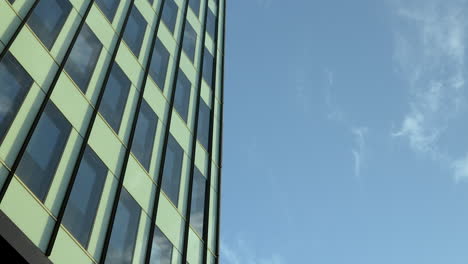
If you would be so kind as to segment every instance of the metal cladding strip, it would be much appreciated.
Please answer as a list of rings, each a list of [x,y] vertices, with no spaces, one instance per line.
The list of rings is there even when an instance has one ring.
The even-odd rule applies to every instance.
[[[189,0],[185,0],[184,10],[182,16],[183,20],[182,25],[180,32],[180,39],[176,56],[176,61],[174,64],[176,68],[174,76],[172,81],[171,88],[172,88],[169,103],[169,107],[167,120],[164,135],[164,137],[161,154],[160,168],[159,168],[157,181],[152,213],[151,218],[150,231],[148,236],[146,253],[145,256],[145,264],[149,264],[151,259],[152,246],[155,229],[159,199],[161,190],[162,179],[167,148],[168,141],[170,132],[170,128],[174,103],[176,89],[179,70],[180,70],[180,60],[183,47],[183,43],[185,28],[187,21],[188,4]]]
[[[209,0],[206,0],[205,11],[202,26],[201,35],[201,51],[198,75],[197,91],[195,109],[195,116],[193,132],[191,156],[192,160],[190,164],[188,194],[188,198],[186,212],[186,220],[184,228],[184,238],[182,252],[182,257],[183,263],[187,263],[188,247],[190,224],[191,205],[192,199],[193,179],[194,175],[195,165],[195,161],[197,138],[198,130],[199,108],[201,97],[201,87],[203,76],[203,63],[205,47],[204,42],[205,42],[206,28],[207,16],[209,7],[208,4]]]
[[[119,179],[115,196],[113,203],[110,217],[104,240],[103,247],[100,258],[99,263],[105,263],[106,258],[109,245],[118,205],[123,184],[126,173],[127,166],[131,151],[136,128],[140,110],[143,99],[146,83],[148,77],[152,59],[155,44],[157,39],[158,31],[164,6],[165,0],[161,0],[159,11],[155,13],[159,14],[158,18],[155,26],[154,33],[151,43],[150,48],[151,46],[148,56],[148,60],[146,65],[145,70],[135,111],[130,133],[127,146],[124,157],[121,170],[120,169],[121,174]]]
[[[212,75],[212,90],[211,107],[210,114],[209,137],[209,145],[208,156],[209,154],[208,163],[209,161],[207,176],[207,181],[205,190],[205,210],[204,225],[203,238],[204,242],[203,259],[203,263],[207,263],[208,257],[208,250],[209,228],[210,205],[211,187],[211,179],[212,175],[211,171],[212,165],[211,166],[212,160],[213,145],[214,141],[213,139],[214,129],[214,121],[215,117],[214,115],[215,111],[216,95],[216,84],[218,56],[217,55],[218,53],[219,23],[220,8],[218,0],[217,7],[217,14],[215,22],[216,27],[215,32],[214,43],[215,41],[214,50],[213,68]]]
[[[99,111],[99,109],[111,72],[114,64],[115,58],[118,52],[123,35],[131,12],[134,5],[134,0],[130,0],[128,10],[123,23],[119,34],[116,45],[111,56],[110,63],[105,75],[102,86],[100,91],[87,128],[81,147],[68,184],[65,195],[58,213],[57,220],[54,225],[50,239],[45,253],[47,257],[50,256],[61,224],[63,219],[64,215],[78,171],[92,131],[93,125]]]
[[[36,0],[32,5],[26,15],[21,21],[17,28],[8,42],[0,54],[0,62],[6,54],[20,32],[29,19],[29,18],[40,0]]]
[[[74,45],[83,26],[94,2],[94,0],[90,0],[88,5],[69,46],[59,67],[48,90],[42,103],[41,104],[39,109],[25,139],[15,160],[0,192],[0,204],[3,199],[11,181],[22,158],[41,117],[47,104],[54,89],[66,63]]]
[[[219,161],[218,174],[218,180],[217,182],[218,186],[217,208],[217,213],[216,236],[216,259],[215,263],[218,264],[220,255],[220,231],[221,209],[221,198],[222,176],[221,178],[222,172],[222,164],[223,130],[223,125],[224,103],[224,84],[225,46],[226,24],[226,0],[223,0],[223,38],[221,58],[221,67],[222,67],[220,84],[221,86],[220,118],[220,122],[219,141],[219,156],[218,163]]]

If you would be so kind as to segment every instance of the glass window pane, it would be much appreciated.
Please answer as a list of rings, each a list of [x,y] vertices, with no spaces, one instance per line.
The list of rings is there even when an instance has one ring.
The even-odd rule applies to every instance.
[[[209,11],[207,17],[207,21],[206,30],[210,36],[212,40],[215,40],[216,22],[216,17],[212,11],[212,10],[208,8]]]
[[[174,102],[174,106],[177,111],[184,121],[187,122],[191,90],[191,84],[190,82],[184,73],[181,69],[179,69],[178,78],[176,86],[176,90]]]
[[[162,16],[162,20],[171,32],[174,34],[176,22],[177,20],[178,7],[174,0],[166,0]]]
[[[96,0],[96,3],[104,14],[108,19],[108,20],[112,22],[116,13],[120,0]]]
[[[64,216],[63,223],[64,225],[81,244],[85,248],[87,248],[88,243],[101,195],[107,173],[107,169],[95,152],[88,146],[84,153],[76,178]]]
[[[164,85],[166,78],[167,70],[170,56],[169,52],[161,41],[157,39],[154,49],[150,69],[150,75],[155,82],[159,87],[162,91],[164,89]]]
[[[53,103],[49,102],[46,107],[42,116],[27,147],[16,173],[34,194],[42,201],[44,201],[64,149],[66,144],[67,139],[71,129],[71,125]]]
[[[46,47],[50,50],[52,47],[65,22],[67,17],[71,10],[72,6],[68,0],[41,0],[34,9],[28,21],[28,24],[30,27],[39,38]]]
[[[149,169],[153,148],[158,119],[154,112],[145,100],[143,99],[139,114],[132,147],[132,151],[136,157],[146,170],[149,171]]]
[[[138,57],[142,44],[147,24],[146,20],[144,18],[138,10],[137,6],[133,6],[124,34],[124,39],[127,44],[134,54],[134,55]]]
[[[213,84],[214,78],[213,73],[214,63],[214,59],[213,57],[207,48],[206,47],[204,52],[203,67],[203,78],[206,82],[212,89],[214,88]]]
[[[197,35],[191,24],[187,22],[185,27],[183,45],[183,50],[193,63],[194,63],[195,54],[197,38]]]
[[[200,11],[200,0],[189,0],[189,5],[192,10],[197,16],[198,18]]]
[[[180,182],[182,169],[183,155],[183,150],[171,134],[168,141],[162,181],[162,189],[170,199],[173,203],[176,207],[178,203]]]
[[[192,196],[191,205],[190,224],[198,233],[201,237],[203,235],[205,206],[206,179],[199,170],[195,168],[193,179]]]
[[[16,115],[33,82],[33,80],[25,70],[9,51],[0,62],[0,143],[1,143]]]
[[[98,39],[86,23],[82,29],[73,48],[66,64],[65,69],[70,76],[81,90],[85,93],[88,85],[91,78],[99,56],[102,46],[102,45]]]
[[[199,116],[198,125],[197,138],[207,151],[208,151],[209,142],[209,138],[210,114],[210,109],[203,99],[200,98]]]
[[[155,229],[151,251],[150,264],[171,264],[171,262],[173,246],[171,243],[158,227],[155,227]]]
[[[106,259],[105,263],[112,264],[128,264],[132,262],[136,239],[141,209],[137,203],[123,187],[120,197],[119,203],[116,214]]]
[[[114,63],[105,90],[102,101],[100,107],[100,112],[106,120],[116,133],[118,133],[124,111],[130,88],[131,82],[125,74],[117,63]]]

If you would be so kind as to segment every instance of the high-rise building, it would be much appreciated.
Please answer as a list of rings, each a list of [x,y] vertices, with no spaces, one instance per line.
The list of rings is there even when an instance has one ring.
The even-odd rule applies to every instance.
[[[0,0],[0,241],[1,263],[65,263],[69,264],[104,263],[114,264],[127,263],[218,263],[219,249],[219,231],[224,62],[225,0]]]

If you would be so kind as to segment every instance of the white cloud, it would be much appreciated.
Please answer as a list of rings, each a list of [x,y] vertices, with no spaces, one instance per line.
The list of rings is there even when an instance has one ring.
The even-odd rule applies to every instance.
[[[366,127],[357,127],[359,128],[354,128],[351,130],[354,136],[355,140],[355,148],[352,149],[352,153],[354,158],[354,172],[355,176],[359,179],[361,178],[361,169],[365,160],[365,137],[368,132],[368,128]]]
[[[224,241],[221,242],[220,255],[221,253],[221,263],[228,264],[282,264],[286,263],[280,255],[276,253],[272,253],[271,255],[267,256],[259,256],[253,249],[246,241],[241,239],[237,239],[234,243],[231,244]]]
[[[463,180],[468,180],[468,153],[466,156],[460,159],[456,160],[452,163],[452,168],[454,172],[454,176],[456,181],[459,182]]]

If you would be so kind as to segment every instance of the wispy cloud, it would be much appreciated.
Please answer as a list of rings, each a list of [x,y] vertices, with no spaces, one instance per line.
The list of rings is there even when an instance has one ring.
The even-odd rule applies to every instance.
[[[221,263],[230,264],[282,264],[286,263],[283,259],[279,254],[274,253],[268,256],[259,256],[253,249],[246,241],[241,239],[237,239],[231,244],[224,241],[221,242]]]
[[[335,122],[342,123],[344,122],[344,114],[343,112],[335,101],[334,99],[333,92],[333,87],[335,82],[335,78],[334,74],[332,70],[325,68],[324,72],[326,76],[327,82],[325,86],[325,105],[327,113],[327,119],[328,119]]]
[[[457,182],[464,181],[468,180],[468,154],[464,157],[454,161],[451,166],[454,172],[454,175],[455,179]]]
[[[467,11],[466,7],[467,1],[461,0],[448,1],[444,0],[421,0],[399,1],[391,1],[394,8],[397,19],[394,36],[395,42],[394,58],[397,71],[407,82],[409,89],[409,111],[404,115],[399,129],[391,133],[392,137],[407,139],[410,146],[415,152],[426,154],[440,161],[457,164],[453,166],[455,179],[460,175],[460,163],[450,161],[450,153],[443,153],[440,146],[442,137],[447,133],[452,123],[457,121],[466,102],[465,95],[465,59],[467,20],[466,15]]]
[[[358,128],[353,128],[351,131],[354,136],[355,140],[355,146],[352,150],[352,152],[354,159],[354,173],[357,179],[361,179],[361,169],[365,160],[365,137],[368,132],[368,128],[366,127],[356,127]]]

